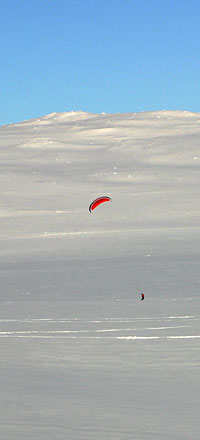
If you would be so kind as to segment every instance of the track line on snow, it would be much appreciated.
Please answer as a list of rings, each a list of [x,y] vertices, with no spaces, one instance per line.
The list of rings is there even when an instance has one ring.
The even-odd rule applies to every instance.
[[[4,236],[0,237],[0,241],[21,240],[37,239],[42,238],[68,237],[73,236],[96,235],[101,235],[127,233],[134,233],[157,232],[164,232],[177,231],[181,231],[200,230],[200,227],[164,227],[162,228],[144,228],[136,229],[138,228],[128,229],[103,230],[93,231],[79,231],[57,232],[48,232],[31,234],[21,235],[10,237],[12,236],[6,237]]]
[[[94,339],[103,340],[107,339],[108,340],[112,339],[117,340],[164,340],[173,339],[171,340],[180,339],[199,339],[200,335],[187,335],[181,336],[183,335],[177,336],[107,336],[79,336],[81,337],[75,336],[67,336],[45,335],[10,335],[6,334],[4,335],[0,335],[0,338],[25,338],[52,339]]]
[[[109,333],[116,332],[133,331],[137,331],[158,330],[166,330],[170,329],[185,328],[189,326],[170,326],[168,327],[154,327],[134,328],[121,328],[101,329],[97,329],[91,330],[93,329],[75,330],[39,330],[9,331],[0,331],[0,336],[5,335],[19,335],[23,334],[27,335],[32,334],[41,334],[39,335],[48,334],[72,334],[77,333],[75,334],[88,333],[105,333],[105,332]]]
[[[97,320],[91,320],[75,318],[67,319],[63,318],[59,319],[45,318],[34,318],[16,319],[12,319],[4,318],[0,319],[0,322],[5,322],[10,323],[8,322],[25,323],[31,323],[44,322],[48,324],[49,323],[95,323],[93,324],[100,323],[127,323],[141,321],[148,321],[146,322],[156,321],[160,322],[162,320],[180,319],[184,319],[199,320],[200,316],[190,315],[185,315],[181,316],[165,316],[157,318],[158,317],[147,318],[143,317],[133,318],[101,318]]]

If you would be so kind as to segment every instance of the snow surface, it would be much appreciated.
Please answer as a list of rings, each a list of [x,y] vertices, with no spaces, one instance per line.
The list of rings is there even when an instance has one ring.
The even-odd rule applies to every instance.
[[[1,175],[0,237],[1,245],[0,345],[1,351],[1,417],[0,432],[2,440],[62,440],[199,440],[200,426],[199,416],[200,392],[200,270],[200,211],[199,196],[200,174],[200,113],[160,111],[134,114],[91,114],[83,112],[55,113],[36,119],[0,127]],[[102,204],[92,214],[87,210],[92,200],[101,195],[109,195],[113,202]],[[145,301],[140,301],[140,292],[145,293]]]

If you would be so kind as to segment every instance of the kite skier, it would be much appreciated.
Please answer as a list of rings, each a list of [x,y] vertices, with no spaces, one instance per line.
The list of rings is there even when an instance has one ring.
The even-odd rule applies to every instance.
[[[141,293],[141,301],[145,300],[144,299],[144,295],[145,294]]]

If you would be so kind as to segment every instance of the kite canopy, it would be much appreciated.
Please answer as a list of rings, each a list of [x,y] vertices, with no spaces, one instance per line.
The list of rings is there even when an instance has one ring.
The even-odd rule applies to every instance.
[[[111,201],[111,198],[107,196],[102,196],[96,199],[91,203],[89,207],[89,211],[92,212],[96,207],[102,203],[109,201]]]

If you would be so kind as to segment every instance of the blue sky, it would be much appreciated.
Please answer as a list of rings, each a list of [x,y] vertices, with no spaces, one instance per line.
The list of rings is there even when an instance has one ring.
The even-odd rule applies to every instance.
[[[6,0],[1,3],[0,26],[0,54],[1,58],[0,79],[0,125],[24,120],[54,112],[75,111],[82,110],[95,113],[135,112],[167,109],[176,110],[200,111],[200,0],[33,0]]]

